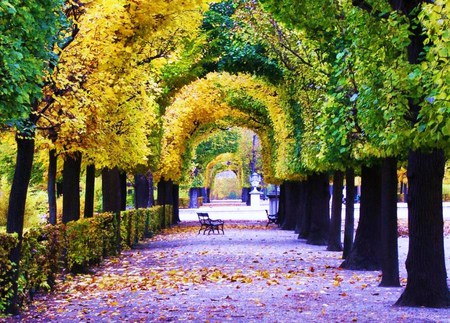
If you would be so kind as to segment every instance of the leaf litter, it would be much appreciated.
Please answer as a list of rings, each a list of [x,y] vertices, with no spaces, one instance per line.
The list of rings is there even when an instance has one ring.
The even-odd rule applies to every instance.
[[[200,235],[196,223],[182,223],[138,245],[136,249],[123,251],[120,256],[105,260],[101,266],[94,268],[91,274],[74,276],[68,275],[61,277],[55,293],[38,295],[21,316],[8,319],[8,321],[38,322],[49,321],[106,322],[114,321],[145,322],[193,321],[202,322],[293,322],[450,322],[450,309],[402,308],[392,306],[400,295],[406,283],[406,273],[403,265],[408,238],[400,237],[400,267],[402,288],[378,287],[381,277],[380,272],[349,271],[340,269],[341,253],[324,251],[326,247],[307,245],[304,240],[298,240],[293,232],[280,230],[274,227],[266,228],[264,222],[243,222],[237,221],[225,224],[225,235]],[[450,240],[446,235],[446,245],[448,250]]]

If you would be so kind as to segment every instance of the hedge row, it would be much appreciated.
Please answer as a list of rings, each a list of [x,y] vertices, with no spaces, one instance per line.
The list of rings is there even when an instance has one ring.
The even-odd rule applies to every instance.
[[[55,226],[49,225],[30,229],[24,234],[22,244],[22,256],[19,271],[19,298],[22,303],[32,298],[34,293],[39,290],[44,291],[51,290],[55,283],[57,275],[65,271],[76,273],[87,272],[90,266],[97,264],[106,257],[118,254],[122,248],[130,248],[144,238],[149,237],[172,224],[172,211],[171,206],[157,206],[151,208],[125,211],[121,213],[120,219],[115,215],[108,213],[98,214],[93,217]],[[16,235],[0,233],[0,312],[4,312],[12,291],[12,275],[17,266],[8,259],[10,251],[17,245],[18,240]]]

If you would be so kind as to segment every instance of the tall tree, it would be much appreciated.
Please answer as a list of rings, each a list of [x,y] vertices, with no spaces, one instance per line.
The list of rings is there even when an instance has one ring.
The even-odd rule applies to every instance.
[[[17,155],[14,178],[11,188],[7,218],[7,233],[18,233],[19,243],[11,252],[10,259],[16,266],[13,279],[13,291],[7,309],[8,313],[17,314],[18,310],[17,297],[18,268],[21,256],[20,250],[22,239],[25,204],[30,177],[34,151],[35,126],[37,118],[33,112],[37,110],[41,98],[44,77],[50,72],[56,63],[57,56],[52,53],[53,47],[59,41],[58,32],[64,24],[63,2],[59,0],[49,0],[41,3],[17,1],[1,1],[0,6],[1,15],[0,20],[0,122],[16,128]]]

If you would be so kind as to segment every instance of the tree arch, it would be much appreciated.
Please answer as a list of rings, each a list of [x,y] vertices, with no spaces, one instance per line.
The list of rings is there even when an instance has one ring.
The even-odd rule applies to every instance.
[[[293,156],[295,144],[293,133],[294,126],[282,103],[283,100],[276,87],[267,84],[255,77],[243,74],[233,75],[226,73],[210,73],[204,78],[185,86],[176,96],[171,106],[167,108],[163,121],[165,131],[162,140],[161,166],[159,176],[176,181],[181,178],[183,166],[183,156],[189,147],[189,141],[197,132],[201,133],[212,128],[226,125],[231,126],[239,126],[251,129],[260,136],[263,149],[263,163],[267,181],[276,181],[294,174],[292,165],[286,156]]]
[[[214,179],[218,173],[228,170],[233,171],[236,175],[241,187],[243,186],[245,180],[243,175],[244,173],[243,168],[242,161],[239,157],[234,154],[230,153],[225,153],[218,156],[207,165],[205,172],[204,186],[211,188],[213,185]]]

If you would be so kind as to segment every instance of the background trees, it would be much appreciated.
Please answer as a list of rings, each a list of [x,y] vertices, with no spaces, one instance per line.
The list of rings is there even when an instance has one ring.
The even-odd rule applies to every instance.
[[[348,264],[372,250],[367,267],[378,267],[377,226],[385,214],[380,230],[391,244],[382,251],[395,250],[395,173],[397,159],[408,159],[410,229],[412,234],[408,263],[409,279],[405,294],[399,301],[400,305],[446,306],[448,299],[442,235],[442,181],[450,133],[448,101],[449,10],[446,1],[404,3],[400,1],[260,1],[224,1],[212,4],[203,17],[204,1],[127,1],[96,0],[83,5],[75,1],[65,6],[59,1],[46,1],[43,6],[12,1],[0,3],[0,46],[2,50],[0,89],[1,121],[4,126],[17,128],[17,159],[8,214],[8,231],[22,233],[25,201],[35,146],[35,130],[40,130],[46,140],[39,150],[50,149],[49,188],[55,188],[56,156],[63,160],[64,222],[80,218],[79,187],[80,170],[87,166],[101,169],[104,179],[115,192],[104,191],[104,207],[117,212],[122,207],[123,194],[113,201],[107,199],[123,187],[125,173],[141,175],[152,172],[159,183],[167,182],[166,198],[174,197],[171,184],[211,182],[211,176],[226,167],[216,156],[231,153],[226,157],[242,182],[246,179],[245,158],[239,156],[236,132],[224,130],[239,126],[254,131],[261,143],[262,170],[267,183],[288,183],[282,188],[289,200],[295,200],[297,187],[309,187],[311,204],[302,203],[302,215],[292,217],[293,212],[285,212],[283,228],[298,229],[312,243],[326,244],[328,219],[327,174],[362,167],[365,184],[361,220],[362,248],[356,247],[346,260]],[[223,136],[207,140],[219,130]],[[430,264],[423,278],[422,264]],[[318,214],[308,211],[315,202]],[[396,265],[388,261],[386,273]]]

